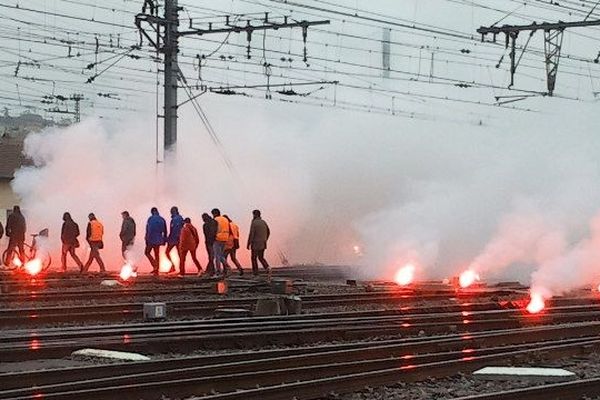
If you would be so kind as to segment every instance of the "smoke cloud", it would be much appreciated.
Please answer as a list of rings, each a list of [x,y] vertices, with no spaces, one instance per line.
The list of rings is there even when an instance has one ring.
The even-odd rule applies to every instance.
[[[418,279],[450,277],[472,264],[482,272],[482,279],[528,279],[530,273],[540,267],[533,280],[554,289],[553,283],[540,280],[550,270],[559,286],[572,271],[565,265],[576,265],[581,277],[574,285],[589,281],[595,252],[580,250],[595,247],[595,232],[588,241],[589,223],[598,210],[600,142],[594,133],[598,118],[594,108],[583,105],[575,112],[564,111],[564,101],[548,99],[539,102],[541,113],[531,114],[494,110],[494,118],[485,115],[469,124],[397,118],[296,106],[291,114],[289,106],[273,103],[250,103],[242,99],[215,100],[204,106],[235,169],[230,171],[194,114],[183,112],[180,118],[180,137],[176,155],[168,155],[165,163],[156,165],[153,119],[144,118],[119,125],[94,118],[64,129],[52,129],[27,137],[25,149],[36,165],[19,170],[12,186],[21,197],[31,230],[50,227],[52,245],[58,250],[62,212],[70,211],[83,230],[88,212],[94,211],[106,227],[105,257],[114,271],[121,265],[118,237],[121,210],[129,210],[139,225],[135,252],[139,255],[149,208],[156,205],[168,220],[168,209],[174,204],[199,227],[201,213],[218,206],[240,224],[244,240],[253,208],[261,209],[274,234],[267,256],[277,265],[279,250],[294,263],[315,262],[359,265],[364,276],[390,279],[399,266],[414,262]],[[243,263],[248,264],[246,251],[241,253]]]

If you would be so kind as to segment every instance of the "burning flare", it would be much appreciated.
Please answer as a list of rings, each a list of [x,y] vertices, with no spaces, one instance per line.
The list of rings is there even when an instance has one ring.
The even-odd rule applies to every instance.
[[[41,260],[36,258],[29,261],[25,263],[25,268],[28,273],[32,276],[34,276],[41,272],[43,267],[42,262]]]
[[[407,264],[399,269],[395,274],[394,281],[399,285],[404,286],[408,285],[413,282],[415,270],[415,266],[411,264]]]
[[[136,272],[131,264],[127,263],[122,266],[120,273],[120,278],[124,281],[126,281],[137,276],[137,272]]]
[[[545,305],[544,300],[541,294],[537,293],[531,293],[530,300],[530,301],[526,308],[528,312],[533,314],[538,313],[544,309]]]
[[[459,279],[459,284],[461,288],[466,288],[470,286],[475,282],[480,280],[480,279],[479,275],[473,270],[469,269],[460,274]]]
[[[19,268],[23,265],[21,261],[17,255],[15,255],[13,259],[13,263],[15,267]]]

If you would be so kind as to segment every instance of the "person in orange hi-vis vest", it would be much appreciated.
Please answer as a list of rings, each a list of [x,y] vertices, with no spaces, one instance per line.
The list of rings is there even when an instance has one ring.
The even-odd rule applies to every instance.
[[[98,221],[94,213],[90,213],[88,217],[89,219],[86,232],[86,238],[90,246],[90,255],[82,271],[86,273],[94,260],[98,263],[101,272],[106,272],[103,260],[102,259],[99,250],[104,248],[103,240],[104,228],[102,223]]]
[[[216,275],[226,274],[230,269],[225,257],[225,246],[230,234],[230,230],[229,221],[222,216],[219,209],[215,208],[211,212],[215,221],[217,222],[217,231],[214,244],[213,244],[215,271]],[[223,266],[223,270],[221,270],[221,263]]]

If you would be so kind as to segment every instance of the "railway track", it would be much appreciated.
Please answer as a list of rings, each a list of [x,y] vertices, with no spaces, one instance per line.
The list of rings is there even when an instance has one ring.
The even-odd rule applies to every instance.
[[[266,345],[296,345],[321,341],[360,339],[384,335],[411,335],[462,332],[468,333],[505,328],[518,328],[525,326],[572,323],[587,321],[600,321],[600,311],[584,306],[554,307],[542,315],[528,315],[519,310],[501,310],[465,312],[409,314],[385,311],[319,315],[311,314],[295,316],[183,321],[151,324],[103,325],[87,327],[60,328],[37,330],[3,330],[0,336],[0,360],[12,361],[41,358],[63,357],[82,347],[96,347],[110,349],[156,353],[178,352],[183,353],[203,348],[221,349],[230,348],[256,348]]]
[[[158,399],[164,396],[181,398],[193,395],[208,399],[241,399],[258,398],[270,400],[289,399],[315,399],[333,391],[341,393],[359,390],[365,387],[420,380],[427,377],[452,375],[458,372],[468,372],[490,363],[503,364],[532,357],[548,359],[575,355],[600,349],[600,323],[581,323],[567,325],[534,327],[473,333],[467,336],[460,334],[429,338],[413,338],[388,341],[319,346],[227,354],[112,365],[0,374],[0,399],[52,399],[56,400],[117,398],[124,399]],[[481,399],[498,400],[512,398],[531,399],[520,397],[481,397]],[[595,387],[588,381],[588,389]]]
[[[43,276],[33,277],[23,274],[6,273],[0,273],[2,284],[6,291],[13,291],[22,288],[64,288],[95,285],[106,279],[119,279],[119,274],[115,272],[103,273],[91,273],[83,275],[76,273],[50,273]],[[339,281],[355,275],[356,269],[348,266],[328,266],[323,268],[311,267],[300,268],[296,267],[277,267],[272,269],[271,276],[276,277],[284,277],[294,279],[326,281],[330,280]],[[183,279],[176,275],[163,275],[156,277],[149,274],[143,274],[131,281],[138,285],[149,284],[176,285],[201,283],[212,279],[203,276],[199,277],[194,274],[189,274]],[[245,269],[244,279],[252,280],[252,273],[250,269]],[[237,272],[233,272],[229,277],[240,278]],[[264,276],[264,271],[259,271]]]
[[[572,400],[589,399],[593,396],[600,396],[600,378],[592,378],[590,379],[584,379],[563,383],[548,384],[528,388],[509,390],[486,394],[456,398],[455,400],[512,400],[516,399],[523,400]]]
[[[316,295],[302,295],[302,306],[305,310],[336,306],[351,306],[363,304],[399,305],[399,311],[410,313],[415,310],[414,303],[424,300],[446,300],[448,304],[438,308],[447,311],[490,310],[504,308],[497,302],[488,302],[487,298],[511,293],[503,291],[483,292],[468,296],[456,296],[456,292],[442,293],[416,293],[412,291],[387,291],[389,292],[347,293]],[[0,309],[0,325],[5,326],[32,326],[44,324],[123,321],[141,320],[143,312],[143,301],[132,303],[115,303],[83,305],[40,306],[34,307],[6,308]],[[214,315],[215,311],[221,308],[243,308],[251,311],[260,297],[246,297],[244,298],[232,298],[167,301],[169,316],[177,318],[186,317],[202,317]],[[555,298],[550,305],[600,305],[600,299],[591,298]]]

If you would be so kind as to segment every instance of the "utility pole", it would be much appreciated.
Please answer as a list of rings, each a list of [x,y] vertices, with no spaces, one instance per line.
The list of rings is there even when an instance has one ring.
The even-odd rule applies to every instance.
[[[80,107],[80,103],[84,98],[83,94],[76,94],[78,93],[71,95],[70,99],[74,101],[75,103],[75,109],[74,114],[75,122],[78,123],[81,121]]]
[[[384,78],[390,78],[390,70],[391,66],[390,59],[390,49],[391,33],[391,29],[387,28],[383,28],[382,47],[382,67],[383,71],[382,74]]]
[[[489,27],[481,27],[476,31],[480,33],[483,41],[488,34],[493,35],[492,42],[496,42],[498,34],[505,34],[505,48],[511,47],[509,55],[511,60],[511,81],[509,88],[513,86],[514,82],[514,77],[519,63],[534,33],[539,30],[543,30],[544,34],[544,48],[546,71],[548,96],[552,96],[555,88],[556,80],[562,45],[564,30],[569,28],[595,26],[600,25],[600,20],[583,21],[548,23],[534,23],[526,25],[505,25],[498,27],[493,26]],[[516,53],[516,43],[519,33],[525,31],[530,31],[529,36],[518,59]]]
[[[258,23],[253,25],[251,20],[247,20],[245,25],[238,25],[227,16],[220,26],[215,28],[216,23],[210,22],[207,29],[201,29],[193,26],[193,22],[190,18],[188,30],[184,31],[179,31],[179,11],[183,10],[178,5],[178,0],[165,0],[163,17],[158,16],[158,7],[157,0],[144,0],[143,11],[135,16],[135,24],[140,33],[140,43],[144,36],[156,50],[164,55],[164,116],[164,150],[174,150],[177,142],[177,113],[178,109],[177,94],[178,80],[181,74],[177,61],[178,43],[180,37],[193,35],[200,36],[211,34],[246,33],[247,44],[247,58],[251,58],[251,48],[250,44],[253,32],[264,30],[277,30],[283,28],[293,28],[298,27],[302,28],[302,35],[304,43],[304,61],[307,61],[306,42],[308,26],[326,24],[330,21],[297,21],[289,22],[288,17],[284,17],[282,22],[270,20],[267,12]],[[146,30],[143,25],[147,25],[150,29]]]
[[[55,104],[55,107],[50,108],[45,110],[48,112],[66,114],[70,114],[74,116],[74,122],[78,124],[81,120],[81,115],[80,102],[85,99],[84,95],[79,93],[75,93],[68,97],[63,95],[48,95],[42,96],[41,102],[44,104]],[[69,100],[74,101],[74,111],[70,111],[67,103]],[[62,109],[58,106],[64,105],[67,109]]]

